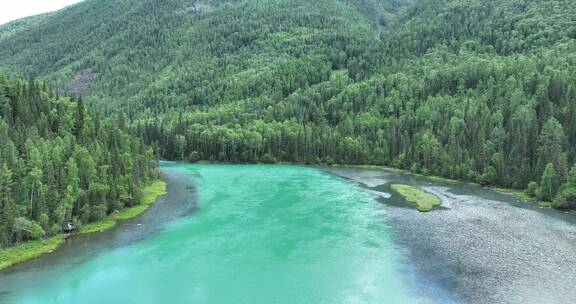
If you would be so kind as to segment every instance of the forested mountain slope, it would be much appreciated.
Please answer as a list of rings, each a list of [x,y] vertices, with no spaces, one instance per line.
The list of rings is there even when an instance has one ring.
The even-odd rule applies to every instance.
[[[285,68],[310,70],[301,82],[319,82],[325,75],[326,71],[315,71],[325,67],[328,59],[335,67],[342,66],[347,58],[359,53],[375,36],[371,26],[388,15],[397,5],[397,0],[386,2],[371,0],[340,1],[336,0],[305,1],[301,0],[212,1],[154,0],[88,0],[61,12],[52,14],[3,41],[0,50],[0,70],[44,77],[48,80],[73,93],[81,93],[107,104],[122,105],[134,112],[142,112],[147,106],[153,111],[162,111],[169,107],[180,107],[201,104],[225,102],[248,96],[258,96],[263,89],[271,89],[272,83],[263,88],[253,88],[258,82],[271,82],[268,77],[276,73],[286,78],[296,78],[302,75],[286,71]],[[291,92],[301,84],[279,80],[280,91]],[[236,78],[248,78],[236,87],[231,87]],[[217,93],[225,89],[230,93]],[[246,92],[251,89],[257,92]]]
[[[108,214],[139,202],[141,189],[156,178],[154,155],[142,142],[121,130],[120,122],[111,120],[101,121],[99,116],[84,108],[82,101],[59,97],[42,83],[35,81],[25,82],[0,75],[0,248],[20,242],[60,233],[65,222],[84,224],[102,219]]]
[[[385,164],[418,172],[517,188],[529,187],[547,201],[556,197],[557,206],[575,205],[574,193],[567,184],[576,155],[576,0],[423,0],[413,1],[345,0],[159,1],[128,1],[88,0],[68,9],[45,17],[0,41],[0,70],[38,76],[103,108],[106,114],[118,110],[127,114],[135,133],[159,147],[163,158],[244,162],[265,161],[288,161],[314,163]]]

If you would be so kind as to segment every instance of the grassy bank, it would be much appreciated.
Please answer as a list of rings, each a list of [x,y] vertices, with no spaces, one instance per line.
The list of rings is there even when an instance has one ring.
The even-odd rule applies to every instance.
[[[519,199],[525,201],[536,202],[536,198],[533,197],[527,194],[525,191],[516,189],[502,188],[495,188],[494,190],[502,193],[511,194],[515,196]]]
[[[162,181],[157,181],[144,189],[143,196],[141,203],[135,206],[121,210],[110,215],[102,221],[91,223],[80,228],[77,234],[86,234],[105,231],[115,226],[119,220],[125,220],[133,218],[143,213],[160,197],[166,194],[166,183]]]
[[[166,183],[162,181],[157,181],[144,189],[143,197],[140,204],[112,214],[103,220],[83,226],[76,234],[86,234],[103,231],[111,228],[115,226],[119,220],[124,220],[136,217],[148,209],[160,197],[166,194]],[[61,234],[45,240],[29,241],[17,246],[10,247],[5,249],[0,249],[0,270],[25,261],[36,258],[44,254],[51,252],[63,244],[68,235]]]
[[[65,241],[66,235],[59,235],[45,240],[39,240],[26,242],[20,245],[15,246],[0,250],[0,270],[11,266],[40,256],[47,253],[51,252],[60,246]]]
[[[395,184],[390,187],[403,196],[406,201],[415,204],[418,211],[425,212],[431,211],[435,207],[441,205],[441,200],[436,196],[432,194],[425,192],[418,188],[412,186],[399,184]]]
[[[113,219],[109,216],[109,217],[103,220],[96,222],[84,225],[83,225],[78,231],[74,233],[78,235],[84,234],[88,234],[97,232],[101,232],[112,228],[116,225],[117,221]]]
[[[537,203],[539,207],[546,208],[550,208],[555,207],[553,203],[549,201],[543,201],[539,200],[535,197],[528,194],[525,191],[516,189],[500,188],[495,188],[494,190],[502,193],[511,194],[518,198],[520,200],[528,202]]]

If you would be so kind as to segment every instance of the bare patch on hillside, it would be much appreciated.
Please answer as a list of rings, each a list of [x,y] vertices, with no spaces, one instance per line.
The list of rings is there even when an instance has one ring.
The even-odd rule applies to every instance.
[[[199,13],[208,12],[212,11],[213,7],[210,5],[205,3],[199,2],[192,2],[184,5],[183,10],[187,13]]]
[[[67,89],[68,92],[74,95],[84,95],[87,91],[92,82],[99,78],[100,74],[95,72],[92,68],[89,68],[78,71],[75,76],[73,80],[68,84]]]

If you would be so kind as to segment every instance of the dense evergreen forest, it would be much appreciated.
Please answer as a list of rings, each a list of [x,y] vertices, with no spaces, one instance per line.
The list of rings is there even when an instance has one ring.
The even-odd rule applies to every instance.
[[[24,241],[47,237],[61,232],[66,221],[79,225],[100,220],[112,212],[138,203],[142,187],[157,178],[153,153],[143,142],[122,131],[121,121],[101,120],[93,111],[86,109],[81,99],[61,98],[43,83],[34,80],[26,82],[15,78],[8,78],[0,75],[0,248]]]
[[[57,86],[63,92],[80,95],[107,116],[122,113],[131,132],[158,149],[161,157],[173,160],[243,162],[293,162],[315,164],[379,164],[489,185],[525,189],[543,200],[554,201],[557,207],[576,207],[576,127],[576,1],[570,0],[317,0],[240,0],[232,1],[87,0],[61,12],[34,17],[0,27],[0,71],[37,77]]]

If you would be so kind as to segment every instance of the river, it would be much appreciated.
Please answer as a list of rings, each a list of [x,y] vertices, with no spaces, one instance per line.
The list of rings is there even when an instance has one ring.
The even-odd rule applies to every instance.
[[[573,280],[576,276],[576,223],[574,216],[515,202],[512,197],[477,187],[459,184],[452,185],[385,170],[259,165],[198,165],[163,163],[162,170],[168,184],[168,194],[141,217],[123,222],[108,232],[69,239],[63,247],[41,258],[0,271],[0,303],[272,303],[544,303],[569,303],[576,299]],[[391,182],[416,185],[442,197],[443,207],[431,213],[419,213],[388,188]]]

